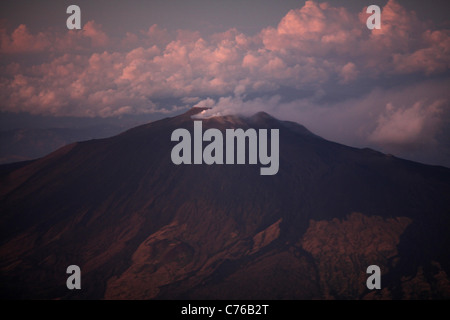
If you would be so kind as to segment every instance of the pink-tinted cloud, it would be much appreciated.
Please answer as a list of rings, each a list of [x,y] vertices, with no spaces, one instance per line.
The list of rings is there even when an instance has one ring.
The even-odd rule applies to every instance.
[[[21,24],[9,35],[7,34],[6,29],[0,29],[0,53],[12,54],[19,53],[30,53],[41,52],[49,48],[51,43],[46,34],[41,32],[35,35],[31,34],[26,25]]]
[[[411,74],[409,73],[423,72],[428,75],[435,74],[440,72],[449,70],[450,66],[450,30],[434,30],[436,31],[427,30],[422,35],[422,39],[426,46],[413,52],[397,53],[393,55],[393,62],[396,72],[400,73]]]
[[[391,103],[386,103],[385,112],[380,115],[377,121],[377,127],[369,137],[370,140],[383,145],[392,145],[403,146],[423,144],[429,144],[434,142],[434,136],[439,127],[441,121],[440,117],[443,112],[443,107],[449,102],[444,100],[438,100],[428,105],[423,101],[419,101],[411,106],[400,108],[395,106]]]
[[[102,28],[93,21],[88,21],[81,30],[72,30],[62,35],[49,32],[40,32],[36,34],[31,33],[27,26],[23,24],[20,25],[9,35],[5,29],[0,29],[0,54],[24,54],[44,52],[54,52],[63,53],[77,51],[85,51],[94,48],[105,48],[110,42],[109,38]]]
[[[161,29],[158,25],[154,24],[146,30],[141,30],[141,32],[137,34],[129,32],[126,33],[124,38],[119,41],[121,49],[130,50],[139,47],[149,47],[156,46],[162,48],[164,48],[167,44],[173,40],[172,35],[165,29]]]
[[[324,53],[330,49],[330,45],[335,48],[351,41],[353,37],[362,35],[362,29],[358,22],[356,17],[352,15],[344,8],[335,8],[326,3],[317,3],[313,1],[306,1],[305,5],[301,8],[292,10],[282,19],[276,28],[269,27],[261,32],[264,45],[267,49],[274,51],[281,51],[294,48],[306,53]]]
[[[83,29],[82,36],[86,37],[90,39],[93,47],[100,47],[108,45],[109,39],[105,32],[102,31],[101,27],[96,25],[94,21],[90,21],[84,25]]]
[[[341,68],[339,75],[341,79],[340,80],[341,83],[348,83],[353,81],[357,79],[359,73],[354,63],[350,62],[349,62]]]
[[[155,25],[137,34],[128,33],[121,39],[111,39],[96,22],[90,21],[79,31],[67,31],[63,36],[50,33],[32,33],[23,24],[10,34],[1,29],[1,53],[50,52],[48,61],[29,66],[18,61],[2,67],[0,83],[1,110],[61,115],[94,116],[111,116],[119,114],[155,112],[163,107],[156,102],[160,99],[179,98],[181,106],[198,102],[199,97],[232,97],[245,100],[248,95],[276,96],[284,88],[312,93],[306,105],[315,104],[335,83],[351,94],[352,87],[361,80],[380,81],[387,77],[409,75],[427,77],[449,71],[450,57],[450,35],[448,30],[435,30],[394,1],[390,0],[382,9],[382,30],[367,30],[365,23],[366,13],[354,14],[342,7],[334,7],[326,3],[307,1],[303,7],[289,11],[276,27],[268,27],[252,37],[233,29],[205,38],[197,32],[180,30],[175,36]],[[299,103],[297,107],[301,111],[306,103]]]

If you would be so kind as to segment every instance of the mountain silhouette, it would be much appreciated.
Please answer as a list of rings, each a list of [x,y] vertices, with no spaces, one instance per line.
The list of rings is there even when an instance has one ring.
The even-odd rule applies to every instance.
[[[203,129],[216,128],[223,132],[229,128],[279,129],[279,173],[271,176],[260,176],[260,165],[174,165],[171,160],[171,151],[176,143],[171,141],[171,134],[177,127],[193,131],[194,116],[204,109],[194,108],[183,114],[134,128],[114,137],[74,143],[38,160],[4,166],[0,166],[0,295],[5,299],[330,299],[450,299],[450,169],[411,162],[368,149],[358,149],[325,140],[296,123],[278,120],[263,112],[250,116],[224,116],[202,119]],[[81,267],[81,290],[68,290],[66,269],[70,264]],[[381,270],[381,290],[368,290],[366,268],[377,264]]]

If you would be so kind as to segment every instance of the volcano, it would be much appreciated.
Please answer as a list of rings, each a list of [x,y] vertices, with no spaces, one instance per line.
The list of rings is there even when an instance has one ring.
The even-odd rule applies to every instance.
[[[134,128],[114,137],[74,143],[38,160],[0,166],[0,294],[3,299],[446,299],[450,298],[450,169],[407,161],[369,149],[357,149],[325,140],[296,123],[278,120],[263,112],[250,116],[219,116],[201,120],[204,129],[217,128],[223,132],[229,128],[279,129],[279,172],[274,175],[260,175],[258,166],[246,164],[232,165],[175,165],[171,160],[171,134],[175,129],[184,128],[193,133],[193,116],[203,110],[195,108],[181,115]],[[81,290],[69,290],[66,286],[68,265],[78,265],[81,270]],[[381,290],[368,290],[366,268],[377,264],[381,270]]]

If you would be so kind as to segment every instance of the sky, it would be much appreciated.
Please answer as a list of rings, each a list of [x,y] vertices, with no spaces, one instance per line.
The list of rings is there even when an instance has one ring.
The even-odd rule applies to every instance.
[[[299,122],[315,133],[327,139],[356,147],[367,147],[416,161],[450,167],[450,21],[447,16],[450,8],[448,0],[417,1],[405,0],[290,1],[261,0],[233,1],[178,0],[152,1],[31,1],[18,0],[0,2],[0,124],[2,128],[28,126],[38,123],[62,122],[65,126],[82,121],[149,121],[181,113],[194,106],[206,106],[211,108],[207,116],[237,113],[248,114],[265,111],[281,119]],[[67,30],[66,25],[66,7],[76,3],[81,9],[82,30]],[[380,30],[368,30],[365,8],[374,3],[382,8]]]

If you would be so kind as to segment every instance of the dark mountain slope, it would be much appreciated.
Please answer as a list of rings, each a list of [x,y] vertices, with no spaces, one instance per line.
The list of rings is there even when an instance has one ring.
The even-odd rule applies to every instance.
[[[193,115],[202,109],[193,109],[184,114],[135,128],[115,137],[72,144],[1,177],[0,217],[1,295],[5,298],[262,298],[436,298],[449,297],[450,248],[450,169],[423,165],[399,159],[367,149],[355,149],[324,140],[296,123],[279,121],[264,113],[248,117],[229,116],[203,119],[203,130],[210,128],[272,128],[280,130],[280,170],[275,176],[260,176],[259,165],[173,165],[170,156],[174,143],[169,140],[174,129],[183,128],[193,131]],[[383,290],[371,293],[365,288],[366,269],[369,264],[379,264],[383,273]],[[72,264],[79,265],[82,271],[82,290],[72,292],[66,288],[66,267]]]

